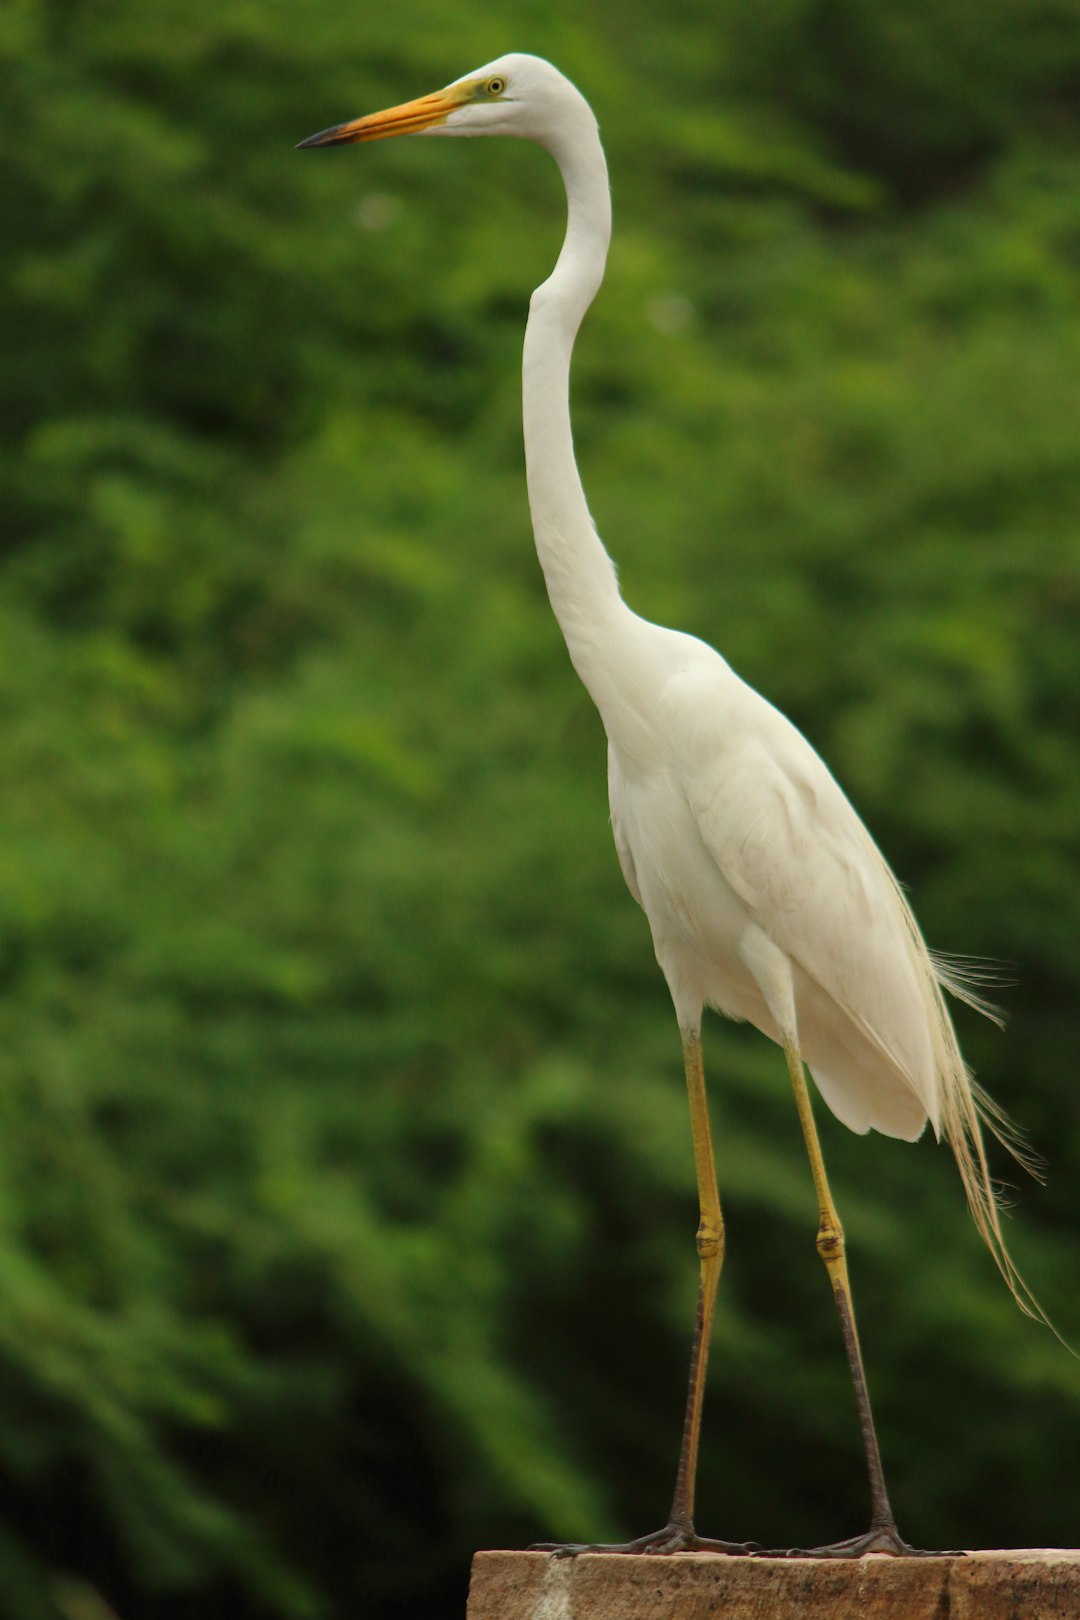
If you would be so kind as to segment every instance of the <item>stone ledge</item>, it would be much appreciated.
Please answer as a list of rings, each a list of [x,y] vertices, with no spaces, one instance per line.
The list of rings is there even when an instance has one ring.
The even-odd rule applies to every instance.
[[[542,1552],[483,1551],[473,1557],[467,1620],[718,1620],[779,1620],[797,1614],[800,1620],[1080,1620],[1080,1550],[1027,1549],[977,1552],[929,1559],[865,1558],[861,1560],[729,1558],[713,1554],[680,1554],[669,1557],[584,1555],[558,1560]]]

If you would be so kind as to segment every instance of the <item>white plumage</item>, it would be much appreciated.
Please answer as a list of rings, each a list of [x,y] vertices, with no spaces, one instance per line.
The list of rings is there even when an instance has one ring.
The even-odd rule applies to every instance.
[[[683,665],[663,683],[653,715],[653,745],[645,761],[628,756],[612,739],[609,750],[609,791],[615,839],[628,885],[648,916],[656,951],[683,1027],[693,1028],[703,1004],[750,1023],[776,1042],[795,1039],[827,1103],[848,1127],[915,1140],[929,1116],[936,1132],[940,1126],[940,1083],[925,1005],[925,988],[897,887],[848,801],[803,736],[703,644],[681,636],[666,654]]]

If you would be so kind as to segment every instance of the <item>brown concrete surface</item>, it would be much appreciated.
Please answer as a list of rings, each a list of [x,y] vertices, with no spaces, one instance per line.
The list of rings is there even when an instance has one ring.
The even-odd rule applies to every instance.
[[[669,1557],[584,1555],[558,1560],[542,1552],[480,1551],[474,1557],[466,1620],[782,1620],[798,1615],[798,1620],[1080,1620],[1080,1550],[1027,1549],[979,1552],[928,1559],[867,1558],[860,1560],[732,1558],[711,1554],[681,1554]]]

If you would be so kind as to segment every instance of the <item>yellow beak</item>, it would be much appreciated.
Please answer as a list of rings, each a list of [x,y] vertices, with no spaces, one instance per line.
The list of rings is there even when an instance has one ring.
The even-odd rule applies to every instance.
[[[415,100],[329,128],[298,143],[298,149],[375,140],[422,131],[445,121],[446,117],[469,98],[469,91],[460,86],[441,90]]]

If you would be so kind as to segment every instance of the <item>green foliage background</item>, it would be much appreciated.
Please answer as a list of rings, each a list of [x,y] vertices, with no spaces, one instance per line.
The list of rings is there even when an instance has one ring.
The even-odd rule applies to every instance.
[[[346,153],[293,153],[309,131],[437,85],[511,47],[552,56],[595,102],[612,166],[617,227],[607,283],[582,336],[574,386],[578,449],[591,501],[636,609],[706,636],[807,731],[868,819],[937,945],[1013,963],[1004,1036],[961,1011],[961,1035],[980,1076],[1049,1158],[1048,1187],[1025,1185],[1009,1234],[1036,1293],[1075,1342],[1080,1137],[1075,1129],[1080,965],[1080,9],[1066,0],[818,0],[573,4],[343,6],[328,0],[7,0],[0,13],[4,106],[0,512],[0,1584],[10,1620],[459,1616],[472,1547],[642,1532],[663,1519],[678,1436],[695,1273],[693,1180],[676,1032],[642,919],[621,886],[606,826],[601,728],[567,664],[531,549],[519,440],[518,363],[527,296],[558,251],[564,204],[550,160],[518,143],[397,143]],[[822,1120],[848,1233],[869,1366],[900,1525],[924,1545],[1076,1543],[1080,1508],[1078,1363],[1014,1309],[972,1229],[946,1152],[851,1136]],[[862,1464],[832,1306],[813,1249],[815,1211],[782,1062],[758,1036],[713,1024],[707,1047],[729,1231],[700,1489],[704,1531],[796,1543],[853,1533],[866,1519]]]

